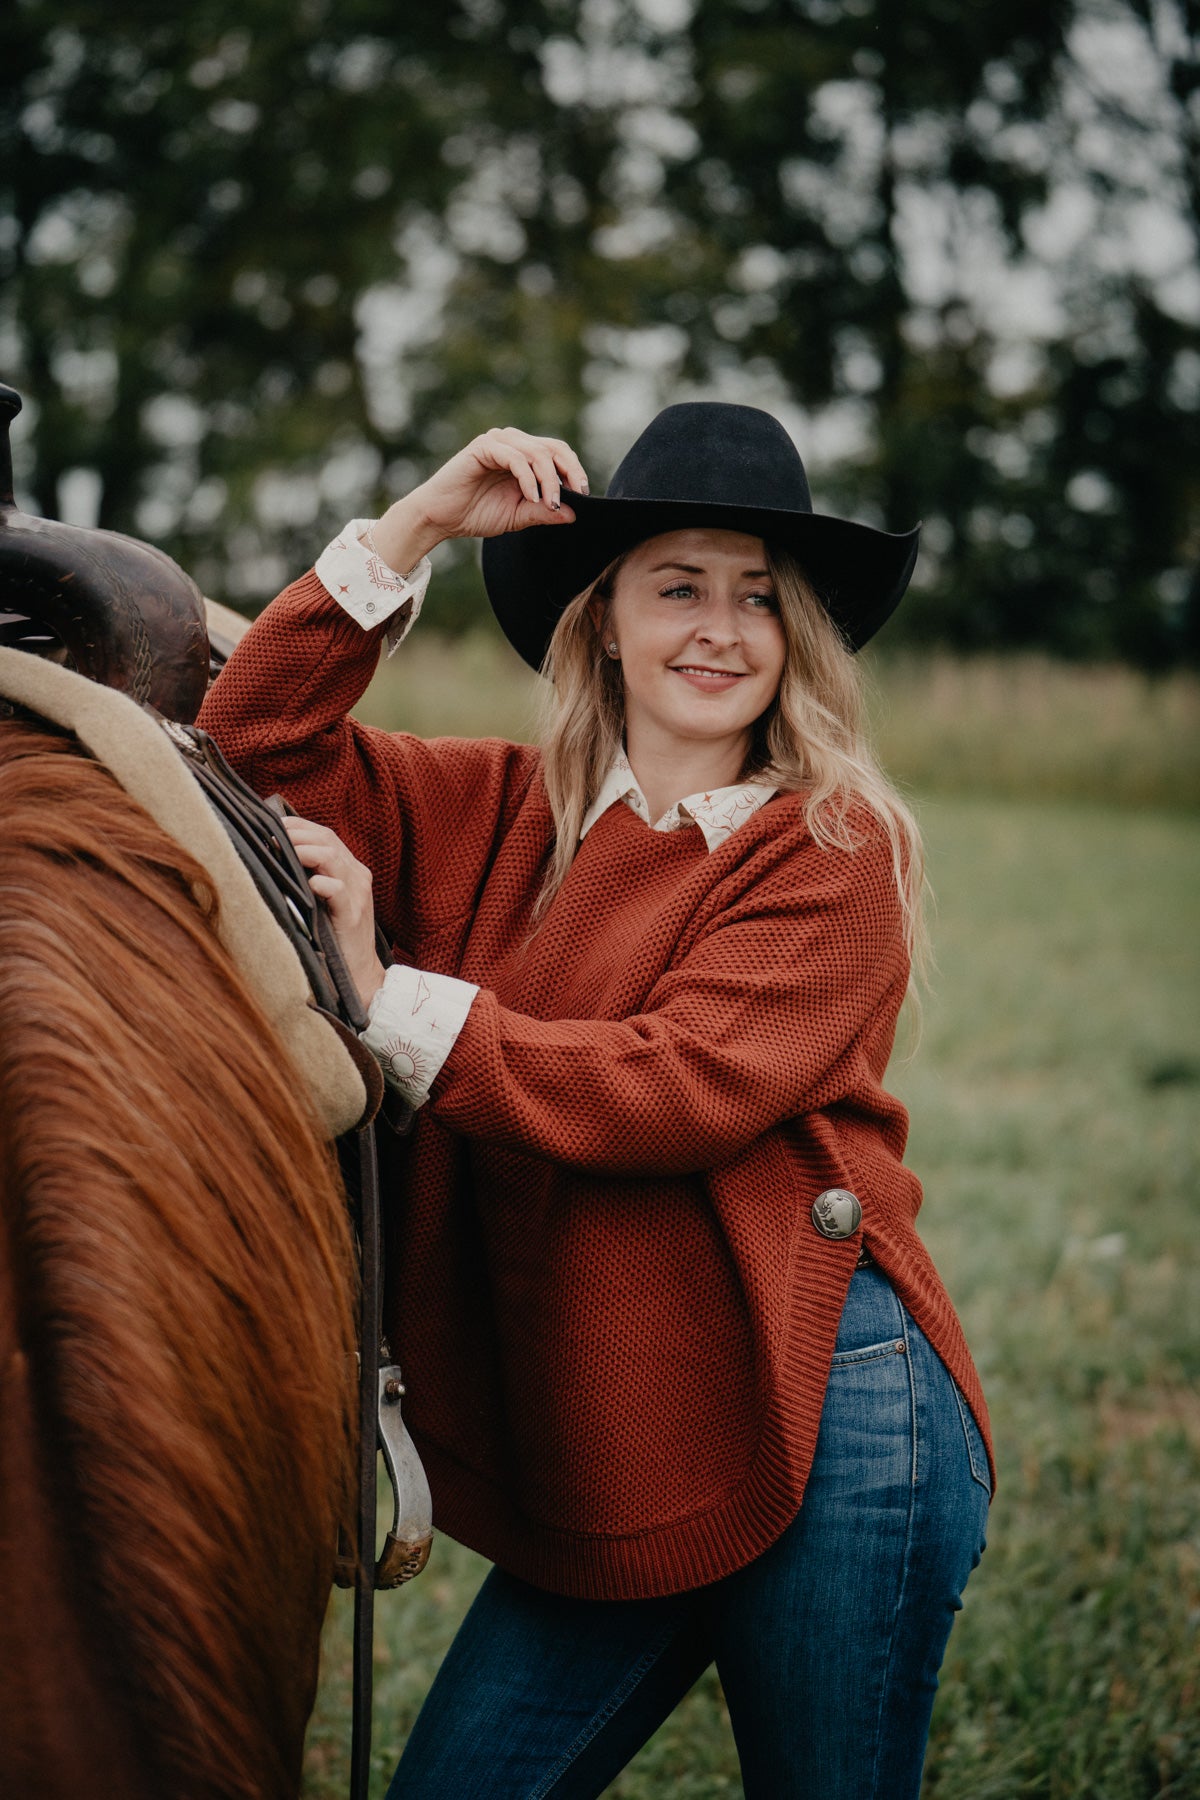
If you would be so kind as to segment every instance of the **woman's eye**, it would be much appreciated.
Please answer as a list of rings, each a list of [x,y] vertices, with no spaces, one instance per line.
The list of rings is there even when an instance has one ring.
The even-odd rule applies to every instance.
[[[750,593],[746,598],[748,603],[757,608],[773,611],[777,609],[777,603],[773,594],[769,592]]]
[[[693,585],[687,582],[681,582],[672,585],[662,590],[664,597],[670,597],[691,598],[695,592]]]

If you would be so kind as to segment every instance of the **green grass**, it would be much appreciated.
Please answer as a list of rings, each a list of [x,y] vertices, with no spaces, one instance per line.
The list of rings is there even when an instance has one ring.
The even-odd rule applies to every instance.
[[[925,1791],[941,1800],[1018,1796],[1108,1800],[1200,1794],[1200,1398],[1200,1262],[1195,1247],[1200,1069],[1196,935],[1200,830],[1174,817],[959,800],[926,808],[939,910],[936,934],[941,967],[921,1049],[896,1084],[913,1111],[911,1159],[927,1185],[922,1230],[961,1309],[992,1405],[1001,1477],[987,1553],[952,1641],[932,1743]]]
[[[1079,802],[954,794],[962,770],[947,772],[921,807],[938,907],[933,930],[939,963],[916,1056],[893,1067],[893,1083],[913,1110],[910,1160],[926,1184],[921,1227],[963,1316],[991,1402],[1001,1474],[988,1547],[951,1640],[927,1763],[925,1794],[936,1800],[1180,1800],[1200,1796],[1200,1265],[1196,1244],[1200,1162],[1200,1017],[1197,946],[1200,827],[1182,812],[1114,805],[1086,787]],[[380,1795],[423,1692],[484,1569],[477,1557],[439,1540],[430,1568],[411,1589],[380,1597],[375,1744]],[[718,1685],[710,1675],[609,1791],[620,1800],[713,1800],[742,1791]],[[326,1674],[310,1737],[306,1794],[317,1800],[343,1793],[348,1722],[348,1608],[338,1595],[326,1633]],[[1160,799],[1183,802],[1176,774],[1194,750],[1167,751],[1176,726],[1143,729],[1130,701],[1126,749],[1115,762],[1155,774]],[[1095,767],[1114,735],[1115,684],[1105,716],[1091,722]],[[486,692],[487,729],[503,729],[499,681]],[[954,729],[982,739],[981,705]]]

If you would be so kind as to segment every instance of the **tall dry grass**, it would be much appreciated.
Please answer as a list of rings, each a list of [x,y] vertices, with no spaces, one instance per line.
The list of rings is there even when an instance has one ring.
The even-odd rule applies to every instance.
[[[907,786],[934,791],[1052,799],[1090,799],[1116,805],[1194,807],[1200,803],[1200,679],[1187,671],[1153,678],[1123,666],[1067,665],[1039,655],[962,657],[940,653],[881,658],[869,664],[872,714],[883,761]]]
[[[871,712],[884,765],[903,786],[920,791],[1190,809],[1200,806],[1200,678],[1188,671],[1152,678],[1122,666],[1067,665],[1036,655],[961,658],[936,653],[864,656]],[[534,732],[540,681],[525,667],[493,628],[482,628],[456,641],[427,630],[419,631],[381,668],[358,713],[364,720],[421,735],[502,736],[527,740]]]

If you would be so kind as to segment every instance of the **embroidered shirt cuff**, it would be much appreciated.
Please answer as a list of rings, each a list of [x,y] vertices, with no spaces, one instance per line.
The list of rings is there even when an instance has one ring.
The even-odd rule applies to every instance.
[[[397,574],[360,537],[374,521],[354,519],[328,545],[316,562],[315,572],[333,599],[366,630],[388,621],[387,639],[389,654],[397,648],[418,616],[432,569],[426,556],[406,575]]]
[[[458,979],[397,964],[387,968],[384,981],[370,1004],[367,1027],[360,1038],[380,1063],[386,1080],[414,1109],[424,1103],[463,1026],[478,987]]]

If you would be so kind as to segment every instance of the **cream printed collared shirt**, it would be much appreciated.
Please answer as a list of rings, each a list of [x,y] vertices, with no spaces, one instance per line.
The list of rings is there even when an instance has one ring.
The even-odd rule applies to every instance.
[[[584,817],[580,832],[581,841],[611,805],[623,801],[651,828],[660,832],[674,831],[694,824],[700,829],[710,852],[726,840],[738,826],[744,823],[777,791],[775,786],[758,783],[741,783],[687,796],[678,801],[657,820],[651,821],[647,802],[625,753],[621,752],[616,758],[606,779]]]
[[[370,1003],[363,1042],[380,1063],[387,1081],[414,1107],[422,1105],[456,1041],[478,988],[457,978],[394,964]],[[318,558],[314,571],[332,598],[366,631],[388,621],[389,654],[398,647],[419,614],[431,573],[427,557],[406,577],[388,568],[360,537],[373,522],[353,519]],[[696,825],[711,853],[778,791],[770,784],[746,782],[685,796],[652,822],[648,804],[625,753],[620,752],[581,824],[580,842],[613,804],[623,803],[656,832],[670,832]]]

